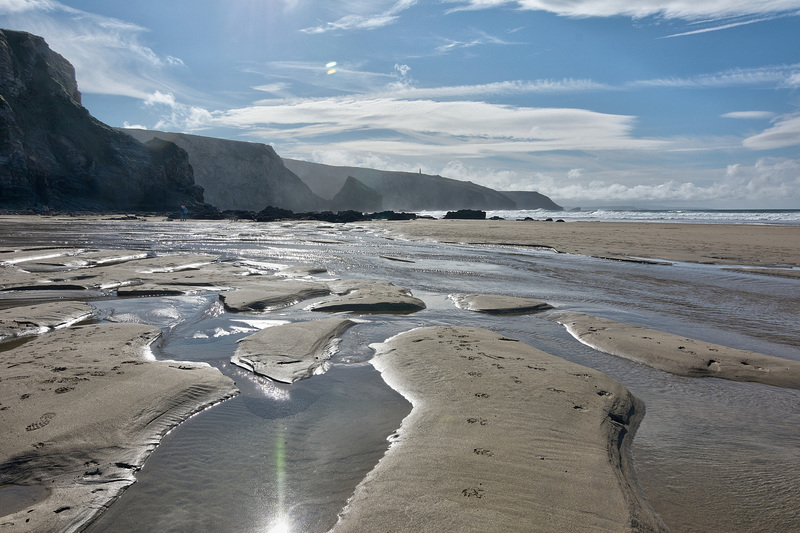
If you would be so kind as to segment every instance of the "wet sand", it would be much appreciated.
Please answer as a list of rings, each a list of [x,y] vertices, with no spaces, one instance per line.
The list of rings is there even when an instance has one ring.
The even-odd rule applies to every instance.
[[[42,486],[46,491],[15,509],[6,509],[2,521],[2,531],[69,531],[79,529],[134,480],[134,474],[167,431],[196,412],[235,394],[236,389],[232,381],[207,365],[148,360],[149,345],[161,336],[159,328],[138,324],[93,324],[62,329],[46,333],[16,348],[1,353],[0,423],[4,433],[0,450],[0,471],[4,495]]]
[[[336,531],[502,530],[507,531],[658,531],[666,529],[638,489],[627,449],[645,409],[623,386],[601,373],[546,354],[524,344],[478,328],[423,327],[377,344],[374,363],[388,383],[415,405],[388,453],[356,490]],[[0,489],[27,503],[1,518],[8,531],[68,530],[102,509],[125,486],[164,433],[194,411],[236,393],[231,381],[204,365],[149,361],[145,350],[159,335],[159,329],[126,323],[68,327],[70,320],[85,316],[79,306],[58,317],[52,308],[6,310],[6,332],[28,328],[27,319],[14,324],[17,312],[43,318],[35,339],[0,354],[0,423],[14,434],[0,446]],[[509,244],[625,260],[651,259],[742,266],[770,266],[770,274],[793,273],[785,267],[800,265],[800,227],[611,223],[424,221],[375,223],[399,235],[451,242]],[[60,283],[64,291],[116,290],[129,295],[218,290],[234,309],[281,308],[321,292],[303,293],[308,284],[289,282],[277,292],[273,276],[244,276],[246,268],[204,254],[150,258],[101,251],[82,259],[76,251],[28,251],[3,253],[2,289],[22,291]],[[317,311],[413,312],[425,306],[405,289],[383,281],[339,281],[325,284],[333,296],[313,306]],[[493,295],[466,295],[480,298],[474,311],[518,313],[521,301],[507,301],[505,310]],[[31,506],[20,487],[43,486],[52,487]],[[627,356],[635,359],[642,348],[634,345]],[[28,265],[24,271],[14,267],[18,259]],[[131,388],[118,394],[119,382]],[[77,267],[81,275],[63,274]]]
[[[435,220],[419,219],[414,221],[372,223],[388,230],[393,234],[418,239],[428,239],[446,243],[489,244],[503,244],[550,249],[562,253],[569,253],[620,260],[637,260],[641,258],[664,261],[678,261],[708,264],[771,268],[766,274],[796,277],[798,272],[784,269],[790,267],[800,267],[800,226],[737,225],[729,224],[630,223],[626,222],[571,222],[567,223],[531,221],[455,220]]]
[[[552,314],[549,318],[562,324],[578,340],[600,351],[633,360],[675,375],[700,378],[709,377],[744,382],[755,382],[780,387],[800,389],[800,362],[697,340],[642,327],[579,313],[569,312]]]
[[[403,422],[395,442],[378,465],[357,488],[333,532],[395,531],[399,532],[482,531],[646,532],[667,530],[640,492],[628,456],[628,447],[645,407],[618,382],[599,372],[539,351],[525,344],[484,329],[440,326],[415,329],[373,346],[377,353],[372,361],[387,383],[413,403],[412,412]]]

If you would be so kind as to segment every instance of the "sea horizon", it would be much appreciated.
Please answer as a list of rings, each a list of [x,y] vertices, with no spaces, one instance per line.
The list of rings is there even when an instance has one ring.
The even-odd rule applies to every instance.
[[[622,222],[682,223],[729,224],[800,225],[800,209],[686,209],[586,208],[572,210],[556,211],[540,209],[534,210],[486,210],[487,218],[497,217],[507,220],[531,219],[538,220],[563,220],[567,222],[585,221]],[[418,216],[445,217],[446,211],[418,211]]]

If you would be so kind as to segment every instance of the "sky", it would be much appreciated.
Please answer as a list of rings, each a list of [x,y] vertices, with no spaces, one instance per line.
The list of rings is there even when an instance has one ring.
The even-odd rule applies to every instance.
[[[329,164],[437,174],[498,189],[539,191],[566,207],[606,206],[800,209],[800,0],[217,0],[139,0],[128,2],[101,0],[0,0],[0,28],[27,31],[41,36],[74,65],[85,108],[107,124],[170,131],[270,144],[283,157]]]

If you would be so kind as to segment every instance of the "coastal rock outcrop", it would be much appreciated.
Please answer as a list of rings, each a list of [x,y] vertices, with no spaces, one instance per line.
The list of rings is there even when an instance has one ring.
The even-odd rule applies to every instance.
[[[516,209],[525,210],[531,210],[540,209],[556,211],[564,211],[563,207],[555,203],[548,197],[540,193],[533,191],[501,191],[501,193],[512,200],[516,205]]]
[[[356,210],[364,212],[381,210],[383,201],[382,197],[378,192],[349,175],[340,191],[331,199],[331,208],[336,211],[347,210]]]
[[[297,211],[315,211],[327,208],[327,202],[318,197],[301,179],[285,167],[282,160],[271,146],[259,143],[236,141],[187,134],[135,129],[120,130],[143,142],[158,139],[169,141],[184,149],[194,170],[195,181],[204,188],[204,200],[223,210],[241,210],[258,212],[268,206]]]
[[[43,38],[23,32],[0,30],[0,207],[16,209],[43,206],[59,209],[102,210],[162,210],[185,204],[201,204],[203,200],[202,188],[195,185],[192,171],[185,152],[170,143],[153,143],[145,145],[95,119],[82,105],[73,67],[65,58],[51,50]]]

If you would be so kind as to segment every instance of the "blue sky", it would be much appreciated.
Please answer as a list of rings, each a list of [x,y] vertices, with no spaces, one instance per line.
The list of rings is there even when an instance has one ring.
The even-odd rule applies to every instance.
[[[324,163],[423,172],[470,181],[502,190],[538,190],[565,206],[614,205],[733,208],[800,208],[800,0],[343,0],[138,0],[129,3],[104,0],[0,0],[0,27],[36,33],[75,65],[84,104],[94,116],[113,126],[133,126],[268,143],[282,156]]]

